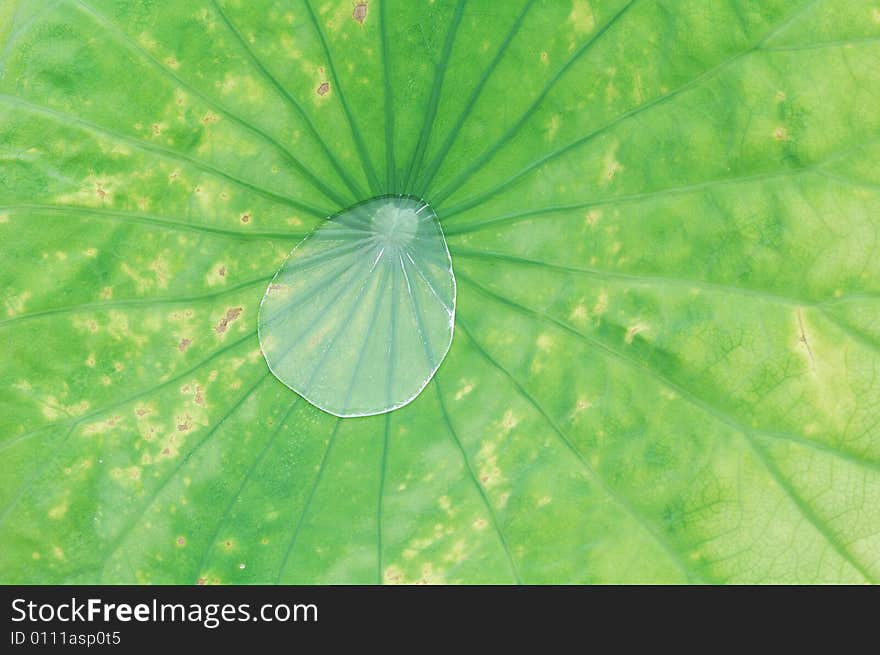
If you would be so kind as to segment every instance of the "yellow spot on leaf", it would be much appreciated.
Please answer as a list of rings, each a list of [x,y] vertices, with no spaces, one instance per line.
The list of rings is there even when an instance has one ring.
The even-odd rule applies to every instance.
[[[558,132],[562,122],[561,116],[555,113],[549,120],[546,126],[546,137],[548,141],[552,141],[555,137]]]
[[[611,182],[615,176],[624,170],[624,166],[616,159],[616,155],[619,144],[616,141],[606,154],[603,161],[603,168],[600,179],[600,182],[607,183]]]
[[[602,291],[599,295],[597,301],[592,310],[593,314],[598,315],[604,314],[608,308],[608,296],[606,292]]]
[[[454,397],[456,401],[460,400],[464,397],[472,392],[476,385],[471,381],[462,380],[462,385],[456,392]]]
[[[48,517],[53,520],[58,520],[62,518],[66,514],[68,507],[67,502],[63,502],[58,505],[52,508],[48,512]]]
[[[383,575],[384,582],[388,584],[405,584],[405,577],[403,572],[397,565],[393,565],[386,568]]]
[[[569,319],[573,321],[577,321],[582,322],[588,318],[589,314],[588,310],[584,304],[579,304],[575,306],[570,314]]]
[[[571,12],[568,19],[575,31],[579,33],[589,33],[595,28],[595,19],[590,4],[585,0],[574,0]]]
[[[514,428],[519,422],[519,418],[515,416],[511,409],[504,413],[501,423],[503,429],[508,432]]]
[[[553,340],[551,336],[545,333],[542,333],[537,337],[536,342],[537,347],[542,350],[549,350],[553,345]]]
[[[10,295],[4,300],[7,316],[14,316],[24,311],[26,301],[33,295],[30,291],[24,291],[17,295]]]

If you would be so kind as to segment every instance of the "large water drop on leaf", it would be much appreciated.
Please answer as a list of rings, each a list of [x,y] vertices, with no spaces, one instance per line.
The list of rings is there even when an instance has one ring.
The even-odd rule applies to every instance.
[[[422,200],[408,196],[383,196],[361,203],[333,216],[299,243],[291,252],[266,291],[259,313],[259,334],[262,350],[273,375],[314,405],[337,416],[364,416],[390,411],[411,402],[428,383],[448,351],[452,340],[455,306],[455,283],[450,256],[436,213]]]

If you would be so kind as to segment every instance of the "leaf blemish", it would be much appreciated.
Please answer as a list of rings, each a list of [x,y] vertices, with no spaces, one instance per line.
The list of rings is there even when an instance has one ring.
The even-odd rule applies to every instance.
[[[357,2],[353,10],[352,16],[355,21],[362,25],[367,17],[368,10],[368,6],[367,2]]]
[[[225,316],[221,319],[215,327],[216,334],[222,334],[226,332],[228,325],[236,320],[241,314],[244,308],[240,307],[227,309]]]
[[[799,334],[798,342],[802,344],[808,354],[811,364],[811,370],[815,371],[816,365],[815,357],[810,344],[806,336],[802,314],[802,312],[799,308],[797,311],[797,315]]]
[[[457,402],[467,395],[472,392],[475,387],[475,383],[471,381],[462,381],[462,386],[456,393],[454,397]]]
[[[638,334],[645,331],[647,328],[647,326],[641,323],[636,323],[628,328],[624,338],[625,344],[632,344],[634,337]]]
[[[322,96],[322,97],[328,94],[330,90],[330,83],[324,80],[318,87],[316,91],[317,95]]]

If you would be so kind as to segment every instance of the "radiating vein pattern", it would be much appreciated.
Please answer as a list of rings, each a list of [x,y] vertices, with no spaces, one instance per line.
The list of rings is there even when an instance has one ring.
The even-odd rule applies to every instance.
[[[438,219],[428,204],[409,196],[386,196],[360,203],[329,219],[295,247],[267,288],[259,311],[260,343],[267,362],[276,377],[317,407],[341,417],[364,416],[386,412],[411,402],[430,380],[450,348],[454,322],[455,284],[450,257]]]
[[[880,5],[848,0],[6,0],[0,4],[0,583],[496,583],[879,582],[880,573]]]

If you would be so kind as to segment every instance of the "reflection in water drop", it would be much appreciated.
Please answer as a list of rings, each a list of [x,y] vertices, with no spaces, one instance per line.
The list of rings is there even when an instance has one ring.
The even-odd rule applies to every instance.
[[[258,323],[261,348],[274,376],[316,406],[339,417],[366,416],[390,411],[411,402],[427,384],[448,352],[452,340],[455,306],[455,283],[450,256],[436,213],[422,200],[408,196],[383,196],[361,203],[333,216],[303,240],[291,252],[268,287],[261,305]]]

